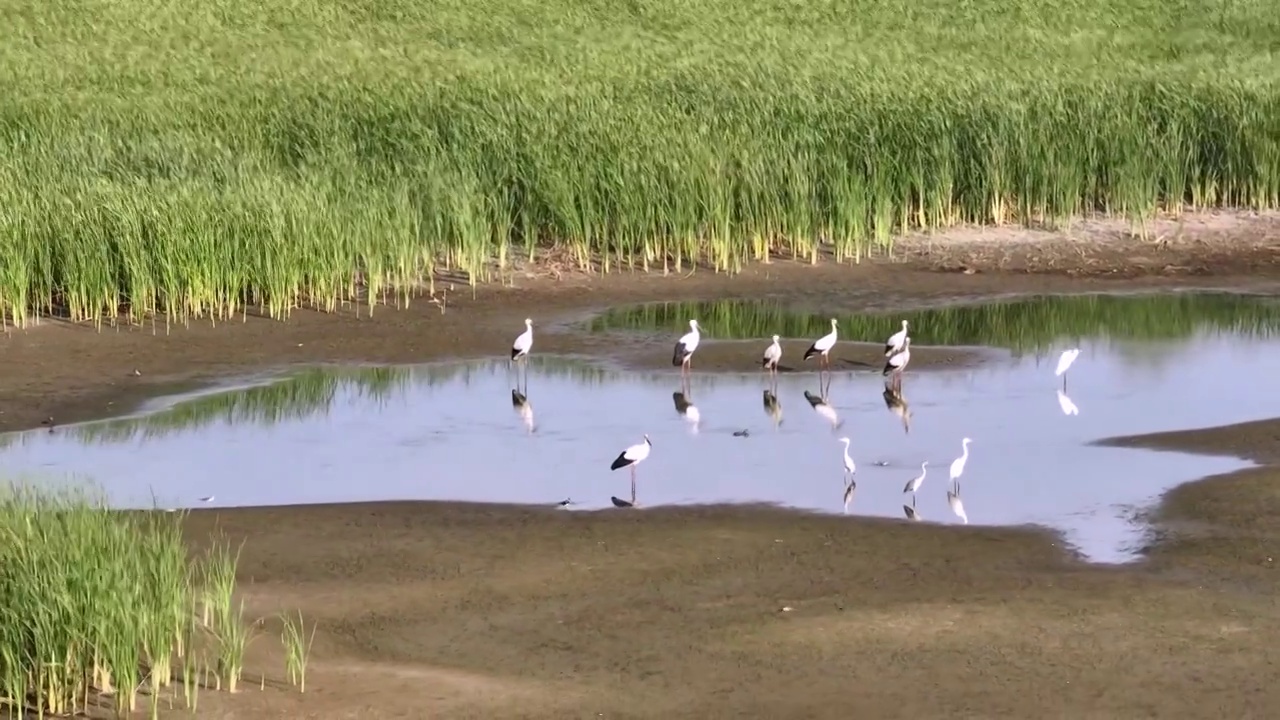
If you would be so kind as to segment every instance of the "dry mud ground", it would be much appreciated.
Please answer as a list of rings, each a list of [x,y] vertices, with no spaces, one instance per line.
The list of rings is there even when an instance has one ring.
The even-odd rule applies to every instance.
[[[241,589],[252,618],[298,608],[320,626],[305,696],[279,685],[284,676],[276,622],[269,620],[252,649],[243,693],[201,695],[199,716],[214,718],[670,718],[1033,717],[1038,718],[1269,717],[1280,710],[1273,663],[1279,644],[1280,422],[1116,440],[1126,444],[1239,454],[1263,464],[1256,469],[1180,487],[1151,512],[1161,534],[1142,563],[1123,567],[1089,566],[1070,558],[1050,535],[1031,531],[860,520],[739,507],[585,513],[496,506],[400,503],[193,512],[187,526],[195,545],[217,527],[244,544]],[[895,257],[842,266],[778,261],[729,277],[701,270],[689,276],[591,276],[540,269],[518,272],[508,287],[456,288],[445,312],[427,302],[365,314],[299,312],[285,324],[255,318],[214,328],[202,323],[153,336],[149,329],[95,330],[54,321],[0,340],[0,430],[32,427],[48,417],[65,423],[124,410],[140,399],[233,372],[315,361],[410,361],[504,353],[526,314],[543,324],[538,351],[604,352],[603,342],[556,331],[553,323],[624,302],[776,294],[823,306],[888,307],[1015,293],[1097,291],[1190,286],[1266,289],[1280,285],[1280,224],[1274,216],[1201,216],[1157,225],[1151,242],[1130,238],[1115,223],[1081,222],[1069,236],[1020,230],[962,231],[904,241]]]

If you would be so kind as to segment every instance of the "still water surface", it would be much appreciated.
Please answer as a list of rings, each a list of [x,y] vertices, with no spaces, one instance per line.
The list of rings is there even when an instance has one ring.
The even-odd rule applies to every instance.
[[[914,502],[923,522],[961,523],[947,502],[947,469],[965,435],[974,439],[960,494],[969,523],[1005,525],[1036,523],[1058,528],[1085,555],[1100,562],[1129,559],[1142,543],[1143,527],[1133,514],[1172,485],[1247,466],[1241,460],[1090,446],[1090,441],[1117,435],[1232,423],[1276,415],[1280,388],[1272,358],[1280,348],[1276,340],[1203,334],[1162,347],[1160,353],[1135,355],[1120,341],[1087,342],[1068,376],[1068,394],[1079,414],[1063,414],[1051,357],[1026,355],[972,369],[908,373],[902,393],[910,412],[909,432],[901,417],[888,409],[879,373],[836,373],[827,396],[840,427],[806,400],[820,392],[816,373],[781,374],[776,385],[781,417],[767,410],[758,374],[695,376],[687,398],[672,398],[681,385],[676,373],[621,373],[544,357],[532,362],[525,412],[513,404],[506,361],[359,370],[313,370],[275,384],[158,403],[138,417],[4,436],[0,465],[24,477],[91,476],[117,506],[200,506],[198,498],[213,495],[210,505],[231,506],[397,499],[435,499],[550,504],[570,497],[578,508],[611,507],[611,496],[629,499],[628,471],[608,471],[616,454],[649,433],[654,453],[638,470],[639,506],[675,503],[766,502],[826,512],[844,513],[840,436],[848,436],[859,470],[849,514],[904,517],[903,485],[929,460],[930,472]]]

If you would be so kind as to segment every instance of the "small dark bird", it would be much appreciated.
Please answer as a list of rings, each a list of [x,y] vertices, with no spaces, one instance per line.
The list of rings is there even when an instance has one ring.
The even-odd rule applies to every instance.
[[[749,437],[749,429],[742,429],[733,433],[733,436],[738,437]]]

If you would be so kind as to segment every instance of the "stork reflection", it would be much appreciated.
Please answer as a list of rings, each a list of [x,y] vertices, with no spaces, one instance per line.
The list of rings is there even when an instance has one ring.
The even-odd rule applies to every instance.
[[[511,389],[511,400],[513,408],[525,426],[529,434],[533,434],[535,430],[533,408],[529,400],[527,395],[515,389]]]
[[[779,428],[782,422],[782,406],[776,394],[770,390],[763,390],[763,406],[767,416],[772,420],[775,430]]]
[[[672,393],[673,403],[677,412],[690,426],[690,432],[694,434],[698,434],[701,417],[699,409],[693,403],[688,394],[683,391],[676,391]]]
[[[905,434],[909,434],[912,414],[908,403],[903,394],[900,384],[886,382],[882,397],[888,410],[900,419],[903,425]]]
[[[806,389],[804,396],[814,410],[817,413],[831,424],[833,431],[839,429],[843,424],[834,408],[829,404],[824,396],[814,394]]]

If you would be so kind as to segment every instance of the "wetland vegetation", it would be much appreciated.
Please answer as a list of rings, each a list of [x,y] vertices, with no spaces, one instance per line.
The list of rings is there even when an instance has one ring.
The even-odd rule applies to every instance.
[[[203,688],[238,690],[246,648],[256,631],[233,602],[238,554],[225,539],[215,539],[199,557],[190,558],[182,530],[185,513],[117,512],[107,509],[104,499],[75,484],[58,489],[5,484],[0,491],[0,709],[12,717],[26,717],[26,710],[45,716],[107,711],[123,717],[146,706],[153,718],[162,706],[196,708]],[[288,675],[293,684],[302,686],[309,644],[302,616],[288,616],[283,625]]]
[[[1085,5],[1028,0],[796,3],[773,0],[617,3],[583,0],[529,4],[513,0],[262,3],[226,0],[196,9],[130,0],[97,5],[0,1],[0,70],[8,80],[0,114],[0,318],[20,325],[51,312],[100,323],[117,317],[233,318],[256,306],[276,318],[303,304],[330,309],[346,298],[405,299],[439,267],[467,269],[473,281],[501,272],[517,257],[549,257],[602,268],[681,268],[698,259],[728,270],[776,252],[815,260],[823,250],[854,259],[903,230],[971,223],[1058,222],[1089,212],[1119,213],[1139,223],[1160,208],[1275,207],[1280,203],[1280,67],[1270,60],[1280,21],[1270,4],[1104,1]]]

